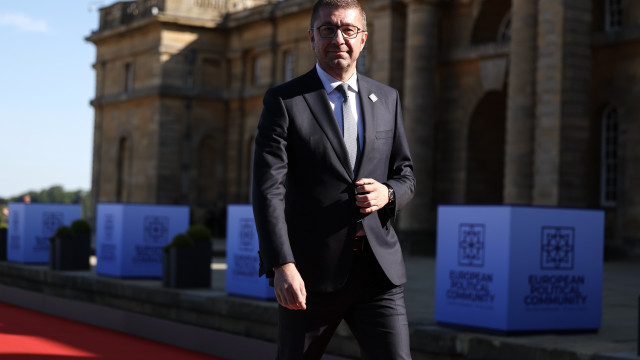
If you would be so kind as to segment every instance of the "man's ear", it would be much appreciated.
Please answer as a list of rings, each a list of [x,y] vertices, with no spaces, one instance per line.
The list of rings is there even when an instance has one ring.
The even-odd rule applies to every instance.
[[[314,30],[310,29],[308,31],[308,35],[310,42],[312,50],[316,51],[315,50],[315,43]]]
[[[362,34],[361,45],[363,49],[364,47],[368,36],[368,32],[363,32]]]

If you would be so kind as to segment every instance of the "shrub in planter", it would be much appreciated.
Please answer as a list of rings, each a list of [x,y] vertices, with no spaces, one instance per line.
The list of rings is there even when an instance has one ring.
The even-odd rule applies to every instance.
[[[173,248],[193,248],[194,246],[194,242],[188,235],[184,234],[177,234],[168,245],[167,244],[164,248],[165,253],[167,253]]]
[[[5,261],[7,258],[7,233],[8,229],[6,224],[2,223],[1,225],[0,223],[0,261]]]
[[[211,278],[210,261],[211,256],[210,241],[205,241],[199,236],[204,234],[197,232],[191,232],[197,241],[187,234],[178,234],[172,240],[172,242],[165,247],[165,253],[163,259],[163,283],[164,287],[181,288],[210,287]],[[206,261],[206,268],[202,263]],[[208,256],[207,249],[206,244],[208,244]]]
[[[70,227],[64,226],[60,227],[56,233],[51,239],[50,254],[50,268],[53,270],[89,270],[90,266],[89,262],[91,241],[91,228],[87,222],[83,220],[77,220],[72,223]]]
[[[194,242],[205,241],[210,241],[212,237],[212,233],[211,232],[206,226],[197,224],[193,225],[187,230],[186,235],[188,235]]]
[[[72,222],[70,226],[71,228],[76,234],[81,233],[86,234],[90,234],[92,230],[90,224],[86,221],[82,219],[77,219]]]

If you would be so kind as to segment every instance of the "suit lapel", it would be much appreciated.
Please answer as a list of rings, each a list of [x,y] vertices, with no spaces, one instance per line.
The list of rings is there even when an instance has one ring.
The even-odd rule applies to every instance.
[[[359,92],[360,102],[361,105],[364,129],[364,142],[358,172],[367,164],[373,155],[372,151],[375,141],[375,130],[376,114],[375,107],[377,100],[373,91],[368,85],[366,80],[363,76],[358,75]]]
[[[313,84],[309,91],[305,91],[303,96],[310,110],[318,124],[326,136],[337,155],[342,165],[352,179],[354,175],[349,162],[347,149],[343,139],[341,131],[338,126],[326,92],[318,75],[315,68],[307,74],[313,79],[309,83]]]

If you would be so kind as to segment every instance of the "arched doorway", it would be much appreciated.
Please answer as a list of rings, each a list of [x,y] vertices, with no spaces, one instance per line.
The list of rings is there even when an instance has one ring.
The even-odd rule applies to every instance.
[[[469,127],[467,147],[466,182],[466,203],[499,204],[503,202],[504,151],[505,145],[506,99],[506,93],[502,91],[490,91],[482,98],[476,107],[472,116]]]
[[[476,19],[473,30],[471,40],[471,45],[477,45],[496,42],[510,41],[510,13],[512,5],[510,0],[483,0],[480,11]]]

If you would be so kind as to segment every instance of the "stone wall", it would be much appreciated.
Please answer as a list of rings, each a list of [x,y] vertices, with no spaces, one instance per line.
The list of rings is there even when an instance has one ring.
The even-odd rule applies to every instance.
[[[427,249],[414,246],[411,251],[428,251],[433,245],[437,204],[474,202],[600,208],[600,115],[606,105],[616,105],[620,115],[618,188],[618,204],[606,208],[608,242],[624,246],[638,242],[640,206],[636,166],[640,160],[634,145],[640,132],[633,120],[637,118],[633,82],[637,74],[640,4],[623,0],[622,27],[614,31],[605,30],[605,8],[600,1],[564,0],[522,0],[392,1],[370,0],[363,2],[368,13],[369,41],[358,71],[397,88],[401,94],[406,126],[418,181],[416,197],[400,215],[399,228],[405,243],[428,243]],[[262,107],[262,95],[271,86],[308,71],[315,63],[307,33],[312,0],[287,0],[230,12],[223,18],[194,18],[180,13],[196,9],[191,1],[171,0],[160,14],[97,30],[88,39],[97,46],[93,186],[94,202],[116,200],[190,204],[194,210],[194,221],[203,222],[213,214],[218,218],[228,203],[248,203],[253,138]],[[131,139],[130,170],[118,166],[118,149],[121,138]],[[133,82],[128,85],[127,66],[133,66]],[[204,148],[215,152],[206,162]],[[483,194],[479,188],[499,189]]]

